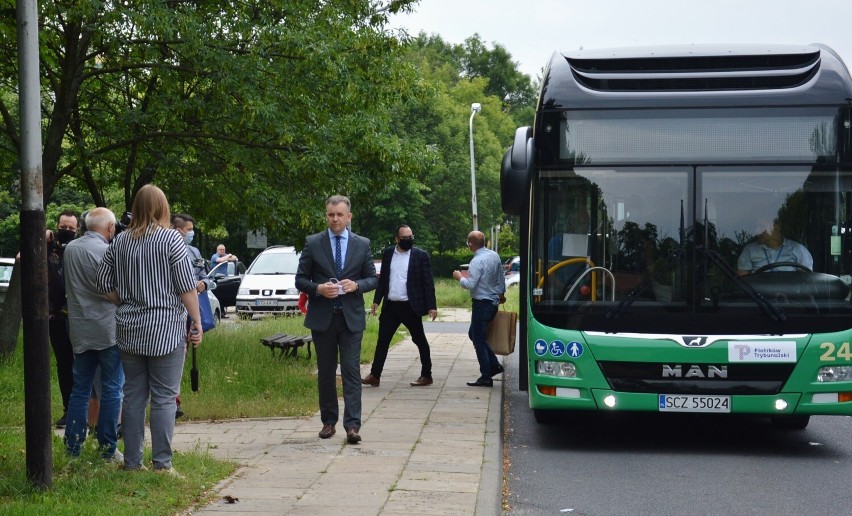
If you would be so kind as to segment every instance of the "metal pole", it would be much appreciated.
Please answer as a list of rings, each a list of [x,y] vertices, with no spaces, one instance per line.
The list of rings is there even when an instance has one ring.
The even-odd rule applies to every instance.
[[[472,203],[472,212],[473,230],[478,231],[477,199],[476,194],[475,171],[474,146],[473,135],[473,119],[476,113],[481,110],[481,106],[478,102],[471,105],[471,113],[469,121],[470,141],[470,154],[471,176],[471,185],[472,191],[471,195]]]
[[[37,0],[18,0],[16,13],[18,44],[20,132],[21,136],[20,153],[22,203],[20,216],[22,285],[21,302],[23,309],[26,468],[27,479],[39,490],[52,487],[52,431],[50,417],[50,370],[47,288],[47,266],[41,144],[38,21]]]
[[[497,224],[495,227],[494,247],[494,251],[499,253],[499,242],[501,225]]]

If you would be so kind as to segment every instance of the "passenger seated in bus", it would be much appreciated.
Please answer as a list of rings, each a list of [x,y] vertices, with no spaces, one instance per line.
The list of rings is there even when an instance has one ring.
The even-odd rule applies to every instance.
[[[778,219],[761,218],[757,223],[755,240],[744,247],[737,261],[737,273],[741,276],[751,274],[761,267],[771,264],[782,262],[790,262],[800,264],[809,270],[813,270],[813,259],[811,254],[801,243],[783,237]],[[781,266],[774,268],[769,271],[789,271],[802,270],[791,266]]]

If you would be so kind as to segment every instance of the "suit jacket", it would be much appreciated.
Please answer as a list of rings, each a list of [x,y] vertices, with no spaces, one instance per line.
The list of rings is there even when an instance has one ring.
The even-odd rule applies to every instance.
[[[308,236],[300,257],[295,280],[297,289],[309,295],[309,308],[306,315],[304,325],[311,330],[324,331],[328,329],[332,321],[334,301],[316,293],[318,286],[333,277],[354,280],[358,285],[358,291],[339,296],[347,326],[351,332],[363,331],[366,326],[363,294],[376,288],[378,282],[370,248],[370,241],[350,231],[342,274],[338,276],[327,230]]]
[[[420,248],[412,247],[409,261],[406,289],[409,302],[414,312],[421,316],[426,315],[430,309],[437,309],[433,274],[429,254]],[[382,299],[388,295],[392,259],[395,246],[391,246],[383,250],[381,270],[385,272],[380,277],[374,296],[373,304],[380,304]]]

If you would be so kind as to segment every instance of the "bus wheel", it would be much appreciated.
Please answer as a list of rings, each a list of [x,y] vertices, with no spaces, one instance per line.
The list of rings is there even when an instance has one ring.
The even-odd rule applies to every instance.
[[[806,415],[802,416],[776,416],[771,418],[773,426],[779,429],[788,430],[803,430],[808,426],[810,417],[811,416]]]
[[[533,409],[534,416],[538,424],[549,425],[554,424],[559,422],[561,418],[561,412],[556,410],[547,410]]]

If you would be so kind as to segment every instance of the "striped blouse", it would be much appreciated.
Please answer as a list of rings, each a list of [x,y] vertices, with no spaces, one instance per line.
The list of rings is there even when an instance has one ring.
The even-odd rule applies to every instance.
[[[177,231],[152,225],[141,238],[133,239],[129,230],[119,234],[110,245],[98,270],[98,288],[106,293],[115,291],[121,300],[116,312],[116,341],[121,351],[139,356],[162,356],[172,352],[180,345],[186,345],[187,312],[180,299],[181,293],[195,290],[196,284],[183,239]]]

